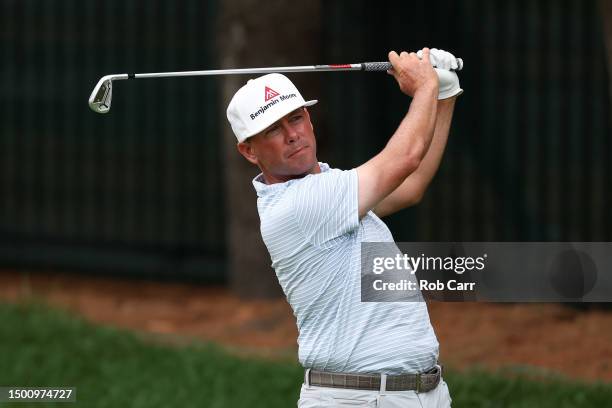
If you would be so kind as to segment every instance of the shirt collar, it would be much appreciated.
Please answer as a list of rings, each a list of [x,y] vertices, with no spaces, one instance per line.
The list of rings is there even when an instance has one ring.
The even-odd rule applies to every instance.
[[[286,188],[293,183],[303,179],[304,178],[289,180],[285,182],[281,183],[267,184],[264,182],[263,173],[259,173],[252,181],[253,185],[259,198],[263,196]],[[330,168],[327,163],[319,162],[321,172],[327,172]],[[314,174],[310,174],[304,177],[312,176]]]

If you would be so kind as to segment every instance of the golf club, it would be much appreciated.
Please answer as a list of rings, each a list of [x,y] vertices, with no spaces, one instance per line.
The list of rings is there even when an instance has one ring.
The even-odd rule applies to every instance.
[[[148,78],[175,77],[184,77],[214,75],[262,74],[275,73],[312,72],[337,71],[386,71],[392,67],[391,62],[364,62],[366,63],[298,66],[254,68],[189,71],[131,74],[114,74],[103,76],[98,82],[94,88],[89,98],[89,105],[92,110],[97,113],[106,113],[110,110],[112,97],[112,81],[117,80]],[[463,59],[457,58],[458,67],[457,70],[461,70],[463,66]]]

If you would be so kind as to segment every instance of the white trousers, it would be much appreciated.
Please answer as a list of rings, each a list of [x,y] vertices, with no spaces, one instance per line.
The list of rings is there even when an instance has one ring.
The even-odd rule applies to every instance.
[[[302,385],[300,396],[298,403],[298,408],[366,407],[387,408],[450,408],[452,400],[446,383],[441,379],[437,387],[429,392],[421,393],[417,393],[414,391],[376,391],[345,389],[315,386]]]

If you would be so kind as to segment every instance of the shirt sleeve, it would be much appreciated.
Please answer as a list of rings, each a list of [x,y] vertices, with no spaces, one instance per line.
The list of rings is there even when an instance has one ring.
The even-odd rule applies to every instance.
[[[296,223],[305,236],[307,241],[314,245],[333,245],[336,241],[345,239],[347,235],[359,226],[358,207],[358,178],[356,169],[346,171],[331,169],[324,172],[306,177],[302,182],[296,183],[293,204]]]

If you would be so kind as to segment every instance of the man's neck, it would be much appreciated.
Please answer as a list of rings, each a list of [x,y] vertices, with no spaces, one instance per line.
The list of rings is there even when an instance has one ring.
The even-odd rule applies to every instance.
[[[292,175],[288,175],[276,176],[268,173],[262,170],[263,178],[266,185],[288,182],[287,181],[295,179],[299,179],[304,177],[310,174],[316,174],[321,173],[321,169],[318,161],[310,170],[302,174]]]

